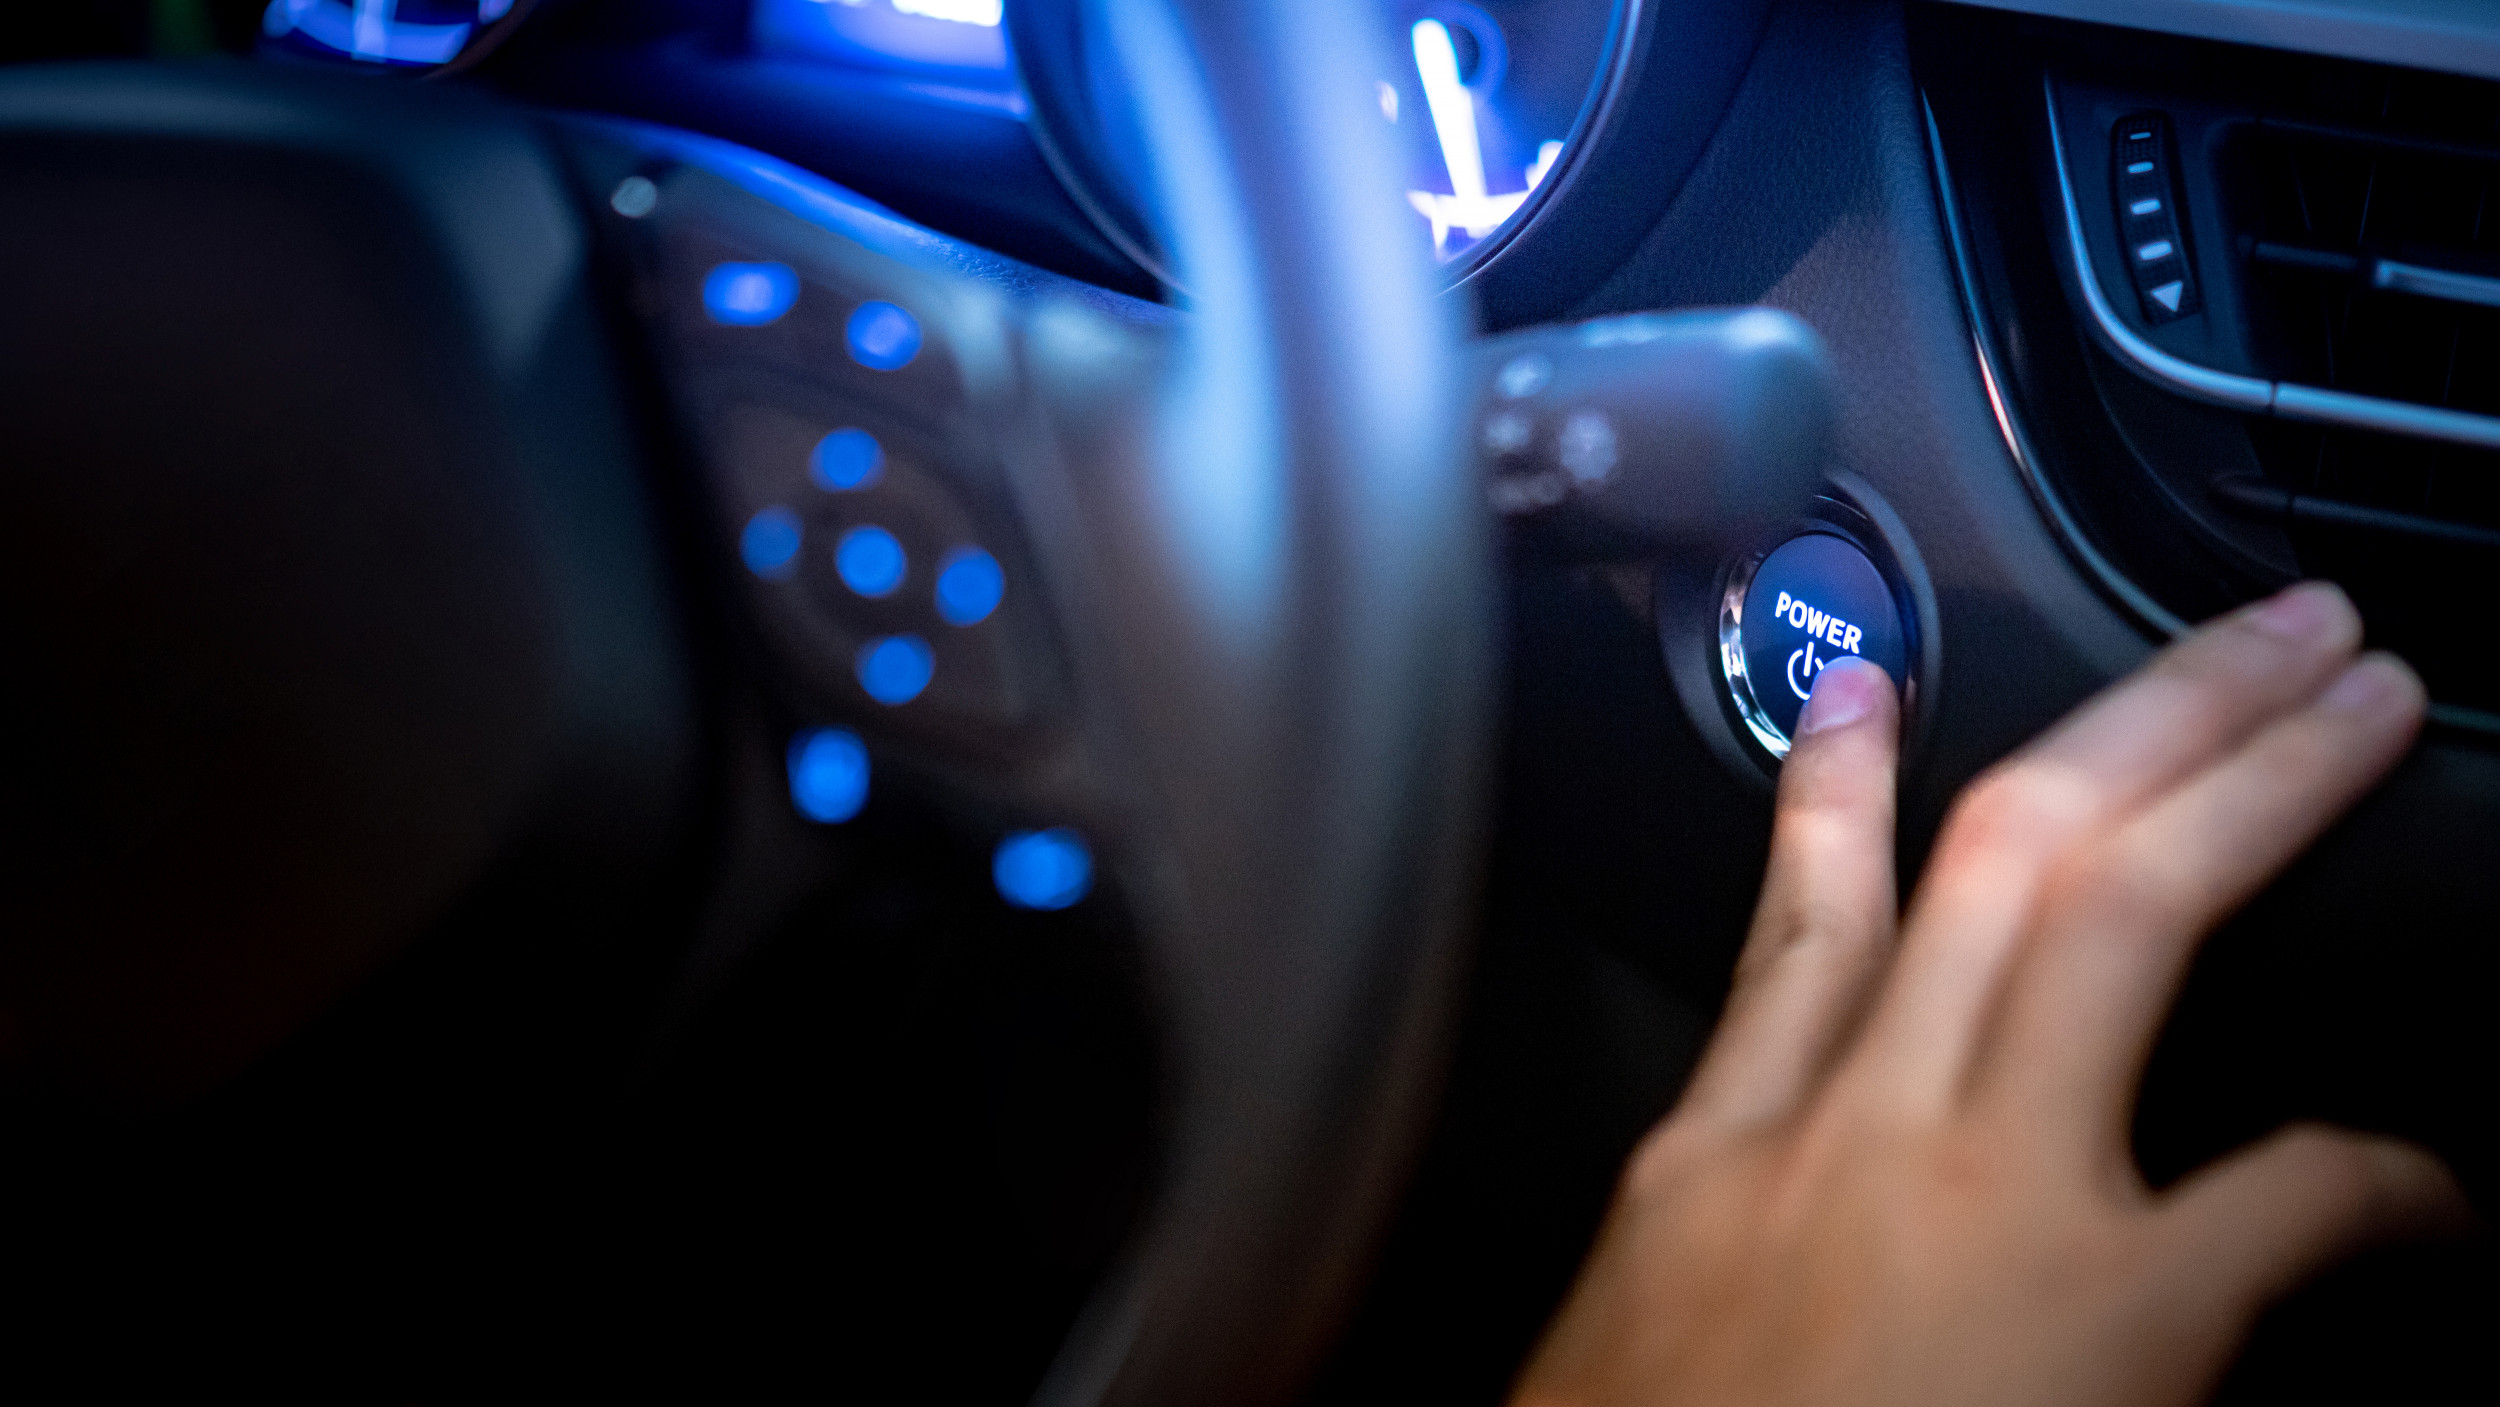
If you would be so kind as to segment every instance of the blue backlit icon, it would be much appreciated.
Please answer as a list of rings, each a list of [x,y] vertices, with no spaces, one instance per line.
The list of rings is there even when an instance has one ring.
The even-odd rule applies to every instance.
[[[715,322],[730,326],[751,327],[772,323],[788,312],[798,299],[799,283],[796,273],[789,266],[775,262],[727,262],[714,267],[706,276],[702,290],[706,311]]]
[[[881,527],[870,525],[853,528],[838,541],[835,554],[837,571],[844,583],[861,596],[875,599],[889,595],[901,585],[907,573],[907,558],[903,546],[892,533]]]
[[[830,432],[820,440],[810,454],[809,475],[818,487],[834,492],[857,490],[871,486],[881,477],[884,465],[884,451],[875,436],[863,429],[848,427]]]
[[[740,534],[741,556],[750,569],[759,576],[776,579],[787,576],[797,558],[803,535],[800,519],[786,507],[766,507],[754,515]]]
[[[909,363],[920,349],[922,336],[918,321],[908,312],[891,302],[873,301],[862,304],[849,319],[846,332],[849,351],[860,364],[881,371],[897,370]]]
[[[787,753],[787,768],[793,806],[811,821],[828,824],[844,822],[856,816],[865,804],[869,789],[870,763],[865,745],[857,734],[844,728],[825,728],[803,731],[793,738]]]
[[[1024,909],[1059,910],[1080,902],[1090,890],[1094,861],[1083,837],[1072,828],[1058,827],[1044,830],[1013,832],[1003,839],[994,855],[993,878],[1000,895],[1011,905]]]
[[[986,618],[997,608],[1003,597],[1004,582],[1002,567],[992,555],[977,547],[958,547],[942,560],[936,585],[936,605],[941,618],[955,626],[970,626]]]
[[[874,639],[861,648],[855,660],[856,675],[864,691],[883,705],[901,705],[920,695],[934,675],[935,657],[931,646],[917,635],[904,634]]]

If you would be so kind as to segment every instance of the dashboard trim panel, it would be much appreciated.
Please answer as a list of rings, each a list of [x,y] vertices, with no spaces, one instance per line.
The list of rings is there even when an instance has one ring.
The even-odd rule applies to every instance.
[[[2120,321],[2093,271],[2057,116],[2053,83],[2044,79],[2051,141],[2067,233],[2067,253],[2094,330],[2111,350],[2141,373],[2193,399],[2239,411],[2475,444],[2500,444],[2464,435],[2500,434],[2500,419],[2413,405],[2290,383],[2274,383],[2194,365],[2151,346]],[[1954,184],[1931,104],[1922,92],[1921,107],[1947,247],[1970,331],[1975,365],[2008,455],[2055,537],[2113,600],[2162,637],[2177,638],[2193,625],[2161,605],[2095,547],[2044,471],[2008,400],[1983,305]],[[2433,701],[2426,710],[2431,724],[2460,732],[2500,736],[2500,713]],[[2484,422],[2440,435],[2420,427],[2450,421]],[[2251,404],[2247,387],[2263,387],[2264,399]],[[2171,367],[2195,374],[2182,380],[2168,374]],[[2207,392],[2210,385],[2229,398]]]

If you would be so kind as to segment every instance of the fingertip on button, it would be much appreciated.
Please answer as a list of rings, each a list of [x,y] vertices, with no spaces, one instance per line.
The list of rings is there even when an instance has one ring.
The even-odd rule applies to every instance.
[[[1887,672],[1875,662],[1856,656],[1842,656],[1825,665],[1817,674],[1798,719],[1797,732],[1800,737],[1855,724],[1875,712],[1894,686]]]
[[[1818,524],[1808,527],[1732,574],[1721,605],[1720,636],[1723,679],[1742,725],[1773,759],[1784,758],[1801,729],[1801,715],[1824,671],[1849,659],[1874,663],[1889,686],[1907,686],[1911,650],[1906,618],[1893,586],[1865,548],[1837,531]],[[1819,727],[1838,726],[1827,710]]]

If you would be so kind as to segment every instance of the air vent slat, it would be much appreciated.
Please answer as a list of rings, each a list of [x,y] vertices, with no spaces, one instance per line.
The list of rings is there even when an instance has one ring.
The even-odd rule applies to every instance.
[[[2455,138],[2273,116],[2258,121],[2229,157],[2241,216],[2236,233],[2247,260],[2253,350],[2267,374],[2292,382],[2451,410],[2500,415],[2500,293],[2500,223],[2491,207],[2500,149],[2483,140],[2500,130],[2500,100],[2478,88],[2482,109],[2466,113],[2452,91],[2434,115],[2455,125]],[[2255,435],[2259,457],[2272,484],[2372,512],[2410,514],[2475,530],[2500,529],[2500,454],[2396,436],[2278,425]],[[2377,116],[2403,111],[2401,94],[2382,93]]]

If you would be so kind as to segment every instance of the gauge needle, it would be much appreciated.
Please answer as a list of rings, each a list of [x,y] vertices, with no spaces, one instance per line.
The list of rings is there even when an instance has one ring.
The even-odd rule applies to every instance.
[[[1454,45],[1445,25],[1440,20],[1424,19],[1414,25],[1411,32],[1413,51],[1439,145],[1452,185],[1452,191],[1460,203],[1470,205],[1484,201],[1487,191],[1472,99],[1461,82]]]
[[[1437,19],[1418,20],[1410,31],[1415,60],[1452,191],[1447,195],[1426,191],[1408,191],[1409,203],[1430,222],[1436,252],[1444,251],[1451,228],[1463,229],[1472,238],[1481,238],[1508,220],[1545,176],[1562,149],[1559,140],[1541,145],[1538,161],[1525,171],[1525,191],[1496,195],[1488,192],[1473,98],[1460,79],[1454,45],[1447,27]]]

